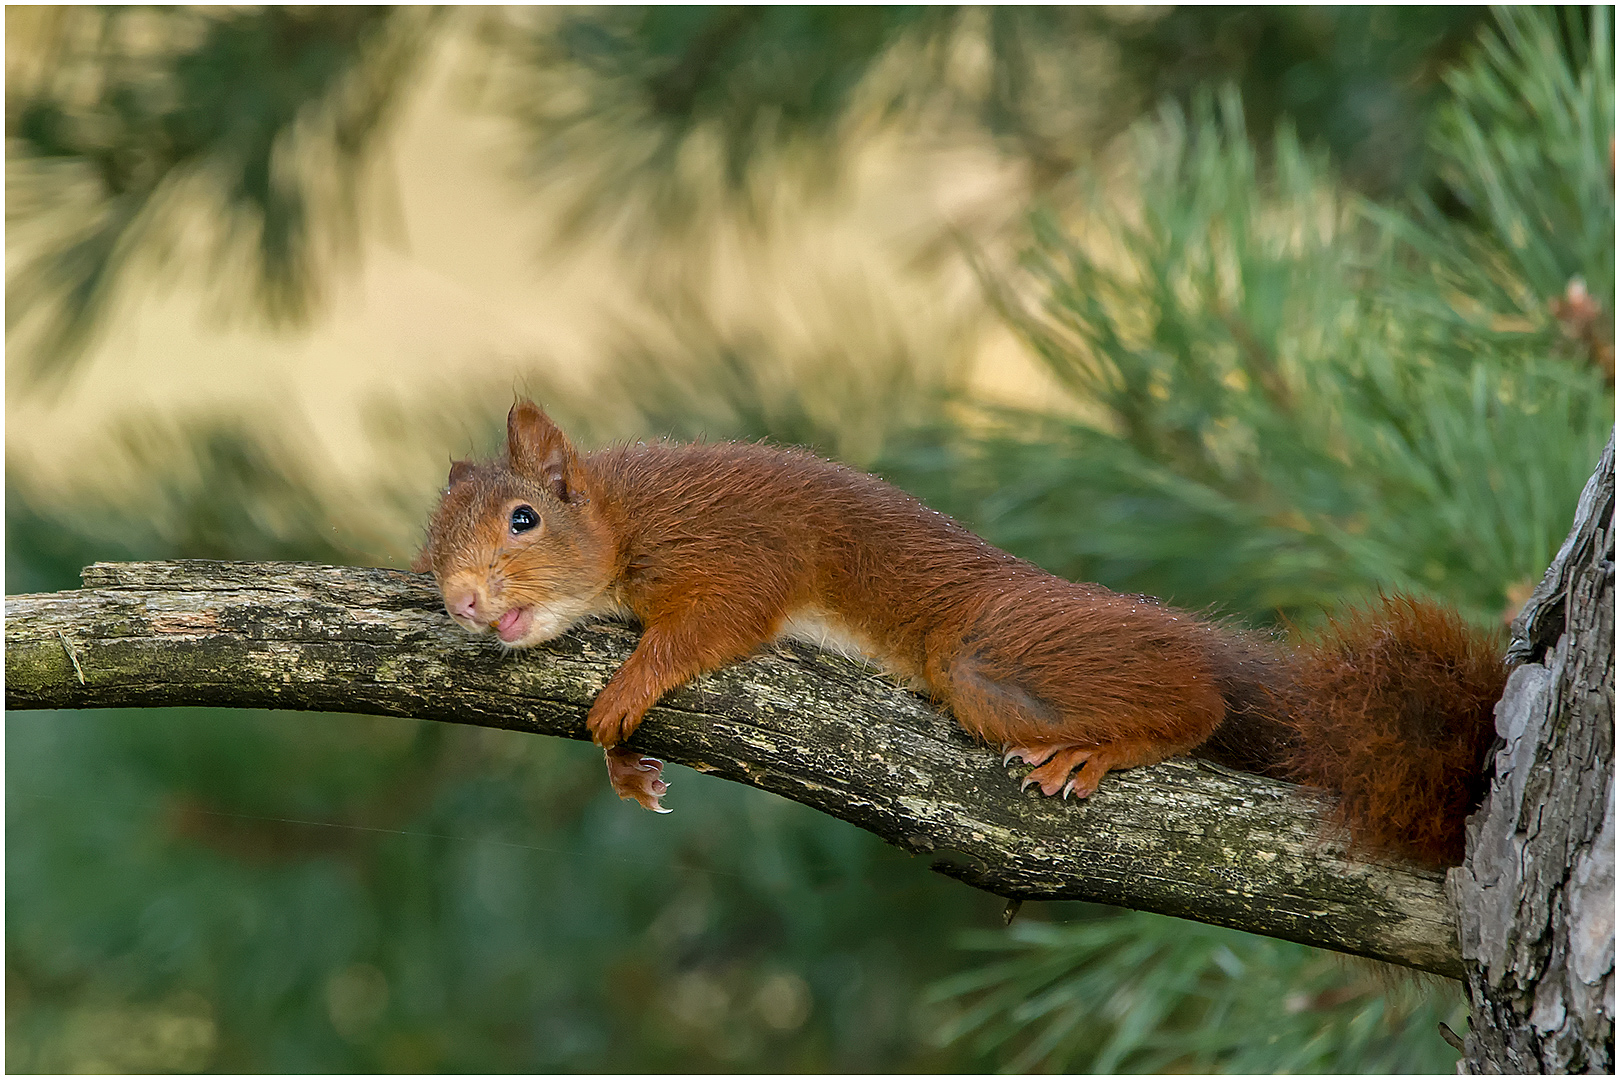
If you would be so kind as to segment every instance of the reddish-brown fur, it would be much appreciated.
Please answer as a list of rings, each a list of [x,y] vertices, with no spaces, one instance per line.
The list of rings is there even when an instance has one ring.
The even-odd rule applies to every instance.
[[[1289,711],[1298,736],[1284,762],[1282,774],[1300,782],[1333,789],[1340,794],[1339,815],[1359,844],[1372,849],[1399,850],[1438,865],[1456,865],[1463,858],[1463,821],[1485,793],[1484,762],[1495,738],[1493,711],[1505,685],[1501,641],[1468,628],[1453,611],[1397,595],[1334,621],[1323,635],[1300,648],[1290,691],[1295,699]]]
[[[1326,725],[1359,723],[1368,709],[1337,704],[1366,695],[1353,670],[1367,650],[1341,649],[1310,665],[1265,642],[1144,598],[1057,578],[988,544],[946,517],[874,478],[799,451],[744,444],[640,444],[579,455],[537,407],[521,401],[509,417],[507,454],[488,465],[456,464],[418,567],[435,571],[452,615],[470,630],[495,626],[515,648],[535,644],[594,614],[628,612],[644,627],[640,644],[597,697],[586,723],[620,773],[630,772],[634,755],[616,749],[661,695],[697,675],[742,658],[805,616],[830,622],[901,677],[926,690],[976,736],[1038,766],[1028,777],[1047,793],[1089,794],[1107,770],[1152,763],[1210,742],[1211,756],[1341,789],[1327,764],[1360,736],[1336,727],[1318,756],[1299,750],[1285,767],[1277,753]],[[1407,620],[1392,654],[1436,645],[1474,656],[1478,647],[1437,614]],[[1392,787],[1376,767],[1361,766],[1346,793],[1346,808],[1382,815]],[[1491,691],[1469,685],[1465,720],[1441,728],[1489,724]],[[1427,839],[1413,848],[1384,828],[1370,842],[1433,858],[1438,848]],[[1454,756],[1477,769],[1481,735],[1469,734]],[[516,507],[532,507],[542,523],[519,533],[510,518]],[[1448,695],[1444,674],[1414,676],[1438,698]],[[1392,753],[1379,726],[1368,738],[1378,754]],[[658,794],[624,789],[615,787],[655,808]],[[1443,672],[1451,660],[1419,661]],[[1381,658],[1371,682],[1385,685]]]

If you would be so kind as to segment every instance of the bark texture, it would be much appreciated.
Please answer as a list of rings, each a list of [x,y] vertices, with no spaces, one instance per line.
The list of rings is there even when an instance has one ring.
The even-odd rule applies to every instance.
[[[1093,798],[1067,802],[1018,791],[1023,767],[1003,767],[1000,755],[973,743],[952,719],[878,674],[837,657],[790,645],[768,651],[668,695],[630,742],[636,748],[809,804],[929,858],[935,869],[1010,899],[1082,899],[1160,912],[1372,957],[1454,977],[1462,970],[1442,874],[1410,865],[1351,860],[1329,830],[1323,798],[1306,790],[1188,758],[1111,775]],[[7,707],[12,708],[209,705],[340,711],[416,717],[585,739],[586,708],[637,639],[632,629],[607,624],[584,628],[537,649],[506,653],[489,637],[472,637],[450,624],[430,578],[393,571],[283,563],[183,563],[97,564],[84,571],[84,590],[6,598]],[[680,785],[665,804],[680,811]]]
[[[1573,530],[1513,628],[1509,660],[1518,662],[1497,711],[1498,751],[1491,794],[1469,825],[1467,861],[1449,874],[1448,889],[1456,904],[1472,1015],[1460,1071],[1480,1073],[1614,1072],[1614,1000],[1615,832],[1613,779],[1614,537],[1614,446],[1613,437],[1581,499]]]

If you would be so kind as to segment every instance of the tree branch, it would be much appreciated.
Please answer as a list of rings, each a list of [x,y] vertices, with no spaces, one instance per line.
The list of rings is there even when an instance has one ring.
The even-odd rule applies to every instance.
[[[636,748],[805,803],[930,858],[935,869],[1007,898],[1087,900],[1164,913],[1366,956],[1454,977],[1462,972],[1459,948],[1441,873],[1400,863],[1351,861],[1329,828],[1321,795],[1189,758],[1112,775],[1083,803],[1019,793],[1019,768],[1002,767],[999,755],[975,743],[948,717],[870,669],[797,646],[780,646],[669,694],[631,741]],[[84,590],[6,598],[6,701],[11,709],[202,705],[323,710],[415,717],[584,739],[587,705],[635,644],[633,630],[598,624],[525,652],[505,652],[491,638],[469,636],[450,623],[428,578],[394,571],[298,564],[197,562],[97,564],[84,570]]]

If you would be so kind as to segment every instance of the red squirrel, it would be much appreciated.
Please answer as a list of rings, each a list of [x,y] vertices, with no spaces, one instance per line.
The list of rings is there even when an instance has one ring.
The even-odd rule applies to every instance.
[[[510,410],[505,453],[490,463],[455,462],[414,569],[433,571],[452,620],[475,634],[493,631],[503,646],[516,650],[544,642],[593,617],[633,617],[643,627],[639,644],[598,695],[586,719],[618,795],[663,813],[661,763],[623,746],[649,709],[669,690],[786,636],[849,644],[950,711],[972,736],[1034,767],[1023,782],[1049,795],[1088,797],[1107,773],[1190,753],[1336,791],[1353,843],[1442,865],[1462,857],[1462,821],[1482,793],[1482,767],[1495,733],[1491,713],[1507,677],[1494,641],[1435,604],[1393,596],[1332,626],[1318,641],[1294,648],[1142,597],[1061,579],[1001,550],[883,481],[799,450],[744,443],[634,444],[581,454],[538,406],[522,400]]]

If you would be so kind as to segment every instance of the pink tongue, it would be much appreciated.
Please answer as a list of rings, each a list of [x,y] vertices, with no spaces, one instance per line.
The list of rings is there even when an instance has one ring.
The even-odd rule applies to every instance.
[[[522,617],[522,609],[511,609],[504,613],[497,622],[497,632],[505,640],[510,633]]]

